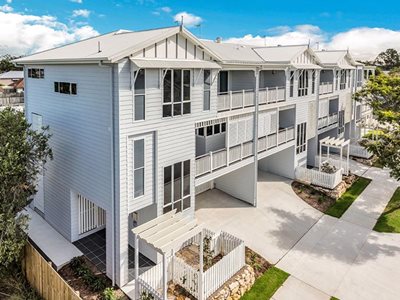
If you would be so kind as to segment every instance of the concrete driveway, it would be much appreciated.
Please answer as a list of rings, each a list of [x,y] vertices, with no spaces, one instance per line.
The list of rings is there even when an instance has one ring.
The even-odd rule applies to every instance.
[[[196,197],[196,218],[207,227],[215,231],[224,230],[244,240],[246,245],[265,257],[270,263],[276,263],[307,233],[323,214],[308,205],[296,196],[292,189],[290,180],[268,173],[260,172],[258,186],[258,208],[253,207],[246,203],[236,199],[216,189],[208,191]]]
[[[384,234],[371,231],[384,208],[399,184],[390,178],[387,171],[371,168],[362,175],[373,180],[370,184],[346,212],[340,220],[329,216],[323,216],[305,236],[295,245],[291,251],[280,260],[277,266],[291,274],[299,282],[297,292],[298,299],[303,299],[303,294],[310,286],[326,295],[304,298],[308,299],[329,299],[327,295],[333,295],[341,299],[382,299],[399,299],[400,291],[396,278],[400,278],[400,235],[394,234]],[[287,293],[293,288],[284,285],[274,296],[276,300],[291,298],[279,296]]]
[[[352,169],[357,173],[373,180],[367,188],[340,219],[327,216],[309,206],[295,195],[290,185],[291,181],[275,175],[264,173],[259,173],[258,192],[258,207],[254,208],[218,190],[214,190],[204,193],[196,198],[196,217],[213,231],[224,230],[243,239],[248,246],[282,269],[292,275],[272,298],[276,300],[305,299],[324,299],[329,300],[332,295],[342,299],[363,299],[398,300],[400,293],[400,286],[397,281],[400,276],[400,234],[381,234],[371,230],[399,183],[390,178],[387,171],[374,168],[369,169],[353,163]]]

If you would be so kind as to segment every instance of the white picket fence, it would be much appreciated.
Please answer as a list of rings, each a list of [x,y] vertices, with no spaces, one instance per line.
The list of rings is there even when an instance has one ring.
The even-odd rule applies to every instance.
[[[159,300],[163,300],[163,298],[161,294],[150,285],[139,277],[138,279],[139,287],[139,299],[148,299]]]
[[[224,257],[204,272],[194,268],[178,257],[174,256],[172,260],[171,272],[172,280],[187,290],[190,294],[199,299],[205,299],[210,296],[245,265],[245,246],[243,241],[225,232],[216,235],[212,232],[205,229],[202,236],[208,236],[212,237],[210,247],[213,252],[214,257],[220,254]],[[187,245],[200,243],[200,234],[186,242],[183,246]]]
[[[337,170],[335,173],[331,174],[323,172],[313,169],[308,169],[304,167],[296,167],[295,172],[295,176],[297,180],[309,183],[314,185],[319,186],[330,189],[334,189],[342,180],[342,169]]]
[[[366,148],[360,145],[355,143],[351,143],[350,146],[350,155],[356,157],[368,159],[372,157],[373,155],[373,153],[368,151]]]

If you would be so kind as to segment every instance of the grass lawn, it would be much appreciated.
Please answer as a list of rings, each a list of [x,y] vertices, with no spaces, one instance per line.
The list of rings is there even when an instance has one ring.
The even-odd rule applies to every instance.
[[[371,181],[371,180],[363,177],[359,177],[345,193],[324,213],[334,217],[340,218],[344,213],[357,198],[364,190],[368,185]]]
[[[265,272],[262,276],[257,279],[251,289],[244,294],[241,300],[256,300],[261,299],[266,300],[271,298],[278,289],[285,281],[289,276],[287,273],[275,267],[272,267]]]
[[[400,188],[397,188],[391,199],[387,205],[384,211],[378,220],[374,228],[375,231],[382,232],[396,233],[400,233]]]

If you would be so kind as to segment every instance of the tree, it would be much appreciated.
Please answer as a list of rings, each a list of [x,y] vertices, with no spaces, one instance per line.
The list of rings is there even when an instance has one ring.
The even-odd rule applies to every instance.
[[[14,70],[22,70],[22,68],[20,67],[15,66],[12,60],[19,58],[8,54],[7,54],[0,57],[0,73],[6,72]]]
[[[385,51],[380,53],[376,58],[375,61],[375,65],[379,66],[384,70],[391,70],[392,68],[399,67],[400,65],[400,56],[398,52],[394,49],[390,48]]]
[[[48,145],[49,137],[48,128],[44,128],[39,132],[32,130],[30,125],[26,120],[23,113],[16,111],[11,108],[6,108],[0,112],[0,225],[0,273],[4,272],[14,265],[19,262],[27,237],[25,231],[28,225],[28,216],[19,213],[32,201],[32,198],[36,192],[36,180],[40,171],[48,159],[52,159],[52,152]]]
[[[371,77],[362,90],[355,94],[356,101],[364,101],[373,108],[373,113],[375,117],[379,122],[380,128],[374,132],[375,139],[366,139],[361,142],[366,148],[377,156],[378,160],[384,167],[388,167],[391,171],[391,176],[400,181],[400,76],[392,75],[387,75],[383,73],[377,76]]]

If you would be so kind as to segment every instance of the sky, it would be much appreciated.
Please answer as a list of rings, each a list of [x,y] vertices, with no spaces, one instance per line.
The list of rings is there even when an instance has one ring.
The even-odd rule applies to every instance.
[[[307,0],[299,1],[233,1],[220,0],[208,1],[199,0],[195,1],[182,0],[178,1],[154,0],[52,0],[48,1],[38,0],[0,0],[0,54],[25,55],[100,34],[120,29],[131,30],[138,30],[172,26],[183,19],[184,25],[198,37],[206,39],[221,37],[224,42],[230,42],[260,45],[310,44],[314,49],[349,49],[357,59],[368,60],[372,59],[380,52],[390,48],[400,49],[400,1],[350,1],[311,1]]]

